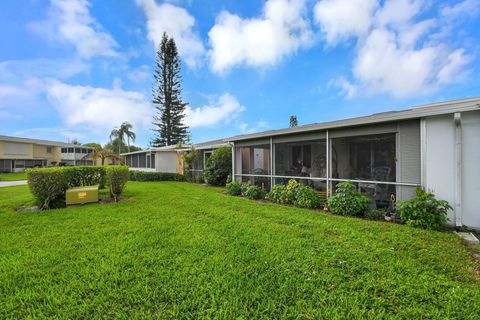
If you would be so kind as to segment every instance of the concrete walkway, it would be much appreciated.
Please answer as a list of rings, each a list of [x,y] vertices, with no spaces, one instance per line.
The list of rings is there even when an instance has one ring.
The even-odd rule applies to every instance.
[[[12,186],[25,185],[27,184],[27,180],[21,180],[17,181],[0,181],[0,187],[8,187]]]

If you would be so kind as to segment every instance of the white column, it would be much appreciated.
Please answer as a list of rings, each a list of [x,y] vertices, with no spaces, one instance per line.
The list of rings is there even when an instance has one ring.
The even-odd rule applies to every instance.
[[[454,209],[456,226],[463,226],[462,199],[462,138],[461,117],[461,113],[454,113],[455,131],[455,192],[455,207]]]
[[[330,182],[331,170],[330,147],[329,132],[327,129],[326,134],[326,179],[326,187],[327,197],[329,196],[328,192],[330,188]]]

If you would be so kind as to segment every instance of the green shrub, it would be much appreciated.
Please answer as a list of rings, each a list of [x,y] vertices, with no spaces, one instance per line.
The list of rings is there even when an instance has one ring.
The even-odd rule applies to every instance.
[[[242,193],[242,183],[240,182],[229,182],[231,183],[227,183],[226,188],[227,190],[227,194],[234,196],[240,196]]]
[[[281,201],[283,196],[286,191],[286,186],[282,184],[277,184],[272,187],[270,192],[267,194],[266,198],[271,201],[275,203],[282,203]]]
[[[362,216],[367,212],[370,199],[361,193],[356,191],[355,186],[350,182],[343,182],[338,184],[338,186],[334,195],[328,198],[328,204],[331,212],[335,214],[349,216]]]
[[[183,175],[176,173],[154,172],[149,172],[130,170],[129,173],[129,180],[132,181],[138,181],[142,182],[151,181],[185,181],[186,179]]]
[[[387,210],[385,209],[370,209],[365,212],[365,218],[369,219],[370,220],[384,220],[386,213],[387,215]]]
[[[244,196],[250,199],[258,200],[260,199],[264,199],[266,194],[266,192],[264,188],[254,185],[252,185],[248,187],[244,193]]]
[[[418,227],[430,230],[441,230],[448,220],[447,216],[448,210],[452,210],[452,208],[447,201],[436,199],[433,193],[427,192],[420,188],[417,188],[416,192],[416,196],[414,199],[397,202],[397,212],[401,220],[405,222],[408,226]]]
[[[299,183],[294,179],[290,179],[286,187],[285,191],[280,198],[280,203],[285,204],[291,204],[293,205],[295,203],[296,191],[299,186]]]
[[[120,196],[129,178],[129,170],[127,166],[108,166],[106,169],[106,184],[110,192],[111,197],[115,199],[116,202],[118,202]]]
[[[242,182],[241,185],[241,194],[245,196],[245,193],[250,186],[250,184],[245,182]]]
[[[323,203],[320,198],[316,190],[310,187],[303,184],[299,184],[295,190],[295,196],[294,205],[299,207],[312,209],[321,207]]]
[[[73,167],[62,167],[42,168],[26,169],[28,183],[31,191],[35,198],[37,203],[42,210],[56,208],[65,207],[65,193],[68,188],[97,185],[101,188],[105,188],[106,167],[96,166],[77,166]]]
[[[294,179],[291,179],[286,186],[282,184],[278,184],[272,187],[271,191],[267,195],[267,199],[273,202],[283,204],[289,204],[305,208],[311,208],[311,209],[320,207],[323,203],[320,198],[316,190],[310,187],[303,184],[299,183]]]
[[[75,166],[73,167],[63,167],[63,171],[66,176],[67,182],[68,180],[69,187],[77,187],[99,185],[100,190],[105,188],[105,175],[106,171],[104,166]]]
[[[69,188],[69,184],[65,174],[65,168],[36,168],[32,169],[27,169],[26,171],[29,187],[35,199],[37,204],[42,210],[56,208],[65,207],[65,191]]]
[[[223,147],[214,150],[211,156],[207,159],[206,164],[204,171],[204,177],[207,183],[211,185],[218,186],[225,186],[228,177],[232,171],[232,152],[230,147]]]

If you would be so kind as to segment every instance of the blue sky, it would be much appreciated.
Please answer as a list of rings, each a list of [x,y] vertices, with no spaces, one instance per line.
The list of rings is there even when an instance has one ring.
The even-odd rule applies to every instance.
[[[164,31],[175,38],[183,61],[183,99],[189,103],[187,119],[194,142],[289,126],[289,115],[296,114],[300,124],[305,124],[362,115],[425,103],[475,96],[479,96],[480,0],[440,1],[393,0],[291,0],[243,1],[75,0],[0,1],[0,134],[59,140],[77,139],[82,142],[107,142],[109,131],[124,121],[131,121],[137,133],[137,144],[146,147],[153,135],[151,122],[154,110],[150,103],[155,49]]]

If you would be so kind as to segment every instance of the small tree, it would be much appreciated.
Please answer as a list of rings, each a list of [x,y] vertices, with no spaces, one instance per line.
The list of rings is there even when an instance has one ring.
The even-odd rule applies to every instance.
[[[297,127],[298,125],[298,120],[296,115],[291,115],[290,118],[290,122],[289,127]]]
[[[212,155],[208,159],[204,170],[204,174],[206,182],[212,185],[217,186],[225,186],[227,182],[228,177],[232,171],[232,151],[230,147],[222,147],[213,151]]]

